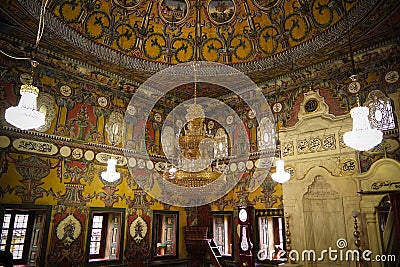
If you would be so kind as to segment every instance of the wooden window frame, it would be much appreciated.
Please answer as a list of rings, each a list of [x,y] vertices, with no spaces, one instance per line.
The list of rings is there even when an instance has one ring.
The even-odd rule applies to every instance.
[[[93,217],[97,216],[101,216],[103,218],[102,221],[101,234],[100,241],[93,241],[91,240],[91,236],[89,237],[90,241],[90,244],[93,242],[99,242],[100,244],[99,254],[90,254],[90,246],[89,247],[89,259],[95,259],[104,258],[105,256],[105,251],[106,245],[103,245],[102,242],[106,242],[107,236],[108,222],[109,218],[108,213],[93,213],[92,220],[91,229],[90,234],[92,234],[93,226]],[[96,228],[94,229],[98,229],[100,228]]]
[[[177,259],[179,254],[179,211],[168,211],[154,210],[153,213],[152,232],[153,230],[152,249],[152,258],[159,260],[173,259]],[[163,223],[164,219],[170,217],[175,217],[175,222],[172,222],[168,225],[173,225],[172,227],[173,229],[168,232],[168,227],[164,227]],[[157,245],[160,243],[165,243],[165,253],[160,253],[161,248]],[[168,246],[171,244],[173,253],[168,255]]]
[[[258,212],[256,210],[256,228],[257,230],[255,231],[256,239],[255,237],[256,243],[255,248],[257,252],[261,251],[261,237],[262,231],[260,231],[260,218],[272,218],[272,223],[274,240],[280,240],[279,225],[279,218],[281,218],[282,222],[281,221],[282,225],[281,232],[282,236],[283,250],[286,250],[286,246],[285,225],[285,220],[284,216],[278,215],[257,215]],[[261,260],[257,258],[256,259],[257,262],[270,263],[272,264],[281,263],[285,261],[284,259],[273,259],[269,258],[269,256],[271,255],[264,255],[268,257],[268,258],[266,258]],[[266,213],[265,209],[264,212],[260,212],[262,213]]]
[[[27,263],[29,254],[31,238],[32,236],[35,213],[34,211],[20,210],[12,210],[6,209],[3,217],[3,219],[6,214],[11,214],[11,217],[7,235],[7,238],[5,247],[5,251],[10,251],[11,253],[10,249],[12,244],[12,240],[14,228],[15,219],[17,215],[28,215],[28,219],[26,228],[24,228],[26,232],[25,234],[22,253],[22,258],[20,259],[13,259],[13,264],[16,265],[22,265]]]
[[[224,229],[224,235],[225,237],[224,240],[227,238],[227,239],[226,243],[231,247],[223,249],[226,251],[221,252],[222,257],[223,257],[228,260],[233,258],[235,254],[234,253],[234,246],[235,248],[234,241],[234,215],[233,211],[212,211],[211,214],[212,232],[212,236],[217,245],[216,233],[217,231],[216,227],[215,218],[217,216],[224,216],[224,222],[227,215],[231,218],[229,220],[227,217],[227,227],[226,232]],[[229,235],[226,238],[225,234]],[[224,253],[228,250],[229,253]]]
[[[89,214],[86,249],[86,262],[85,266],[103,266],[109,264],[117,264],[122,263],[123,257],[123,249],[125,229],[125,209],[121,208],[105,208],[91,207]],[[90,254],[91,236],[93,224],[93,216],[103,216],[101,239],[100,254]],[[113,237],[113,231],[109,230],[113,228],[118,229],[118,239],[114,242],[112,241]],[[109,251],[111,248],[109,244],[116,243],[116,248],[115,255],[111,256]],[[113,227],[112,218],[118,218],[118,222]]]
[[[32,223],[32,228],[29,232],[30,237],[29,239],[29,243],[27,243],[27,237],[25,240],[24,248],[27,247],[27,254],[26,258],[12,261],[14,265],[26,266],[31,265],[39,266],[40,267],[45,266],[46,260],[46,253],[44,252],[47,247],[48,236],[50,231],[50,226],[52,210],[52,206],[48,205],[17,204],[4,204],[0,206],[0,226],[2,229],[5,214],[9,211],[12,211],[24,213],[29,212],[33,214]],[[39,215],[42,219],[40,222],[40,233],[35,235],[33,233],[35,230],[35,221]],[[35,243],[36,244],[32,244],[33,238]],[[34,246],[36,250],[32,247]]]

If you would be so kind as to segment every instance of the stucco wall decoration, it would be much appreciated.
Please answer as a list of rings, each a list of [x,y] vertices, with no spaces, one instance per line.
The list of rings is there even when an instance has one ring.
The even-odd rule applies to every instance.
[[[125,115],[120,112],[116,111],[112,111],[109,117],[109,119],[105,126],[105,130],[107,134],[107,138],[108,142],[114,146],[118,145],[122,142],[122,138],[124,134],[125,130],[124,123],[124,116]]]
[[[127,233],[127,248],[125,251],[125,256],[132,266],[143,266],[143,262],[150,257],[150,250],[149,231],[148,231],[151,221],[151,217],[143,212],[142,210],[137,210],[134,215],[129,215],[127,219],[128,230]]]
[[[73,214],[71,214],[67,216],[67,217],[60,221],[56,229],[56,235],[59,240],[64,244],[64,246],[68,247],[78,238],[82,231],[82,227],[79,221],[75,218]]]
[[[20,151],[28,152],[37,154],[52,155],[57,154],[58,152],[58,148],[56,145],[46,142],[42,142],[21,138],[14,140],[12,144],[14,148]]]

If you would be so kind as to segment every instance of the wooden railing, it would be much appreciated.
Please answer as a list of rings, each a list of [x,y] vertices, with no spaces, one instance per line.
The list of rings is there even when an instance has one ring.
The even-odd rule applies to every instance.
[[[208,254],[212,262],[215,267],[221,267],[225,266],[223,262],[222,256],[218,248],[215,243],[214,239],[207,239],[207,246],[206,246]]]

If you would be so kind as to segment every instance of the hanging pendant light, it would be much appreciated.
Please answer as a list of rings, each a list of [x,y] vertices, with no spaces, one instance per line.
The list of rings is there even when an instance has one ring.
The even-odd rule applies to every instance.
[[[271,174],[271,178],[275,181],[279,183],[284,183],[290,180],[290,173],[286,172],[284,169],[284,161],[281,159],[280,159],[275,162],[276,166],[276,172]]]
[[[33,70],[38,64],[38,62],[34,60],[31,60],[32,72],[32,78],[29,84],[22,84],[20,91],[21,97],[19,102],[17,106],[10,107],[5,110],[5,118],[7,122],[14,126],[23,130],[27,130],[41,127],[41,126],[45,125],[45,116],[46,114],[38,110],[37,109],[37,98],[39,93],[39,89],[35,86],[32,85],[33,77]]]
[[[276,172],[271,174],[271,178],[275,181],[279,183],[284,183],[290,180],[290,173],[289,173],[284,170],[284,160],[282,160],[281,153],[281,148],[279,136],[279,121],[277,116],[276,122],[277,121],[276,125],[277,137],[277,143],[276,141],[277,148],[279,155],[279,159],[275,161],[276,168]],[[276,96],[277,98],[277,88],[276,81],[275,79],[275,84]]]
[[[14,126],[23,130],[27,130],[42,127],[45,123],[45,114],[37,110],[37,102],[36,102],[39,90],[36,86],[24,84],[20,88],[21,98],[17,106],[10,107],[5,110],[5,118],[7,122]]]
[[[352,81],[349,88],[352,88],[351,93],[356,93],[356,98],[357,106],[351,109],[350,112],[353,122],[352,131],[346,132],[343,136],[343,140],[346,145],[347,146],[356,150],[362,151],[366,151],[371,149],[382,142],[383,135],[382,131],[372,128],[370,122],[368,118],[369,114],[369,107],[361,106],[358,94],[361,85],[357,82],[357,78],[355,69],[354,54],[351,41],[350,34],[350,28],[348,22],[348,14],[347,15],[346,19],[348,28],[348,39],[352,69],[353,75],[349,76]]]
[[[377,129],[371,128],[370,123],[368,118],[369,112],[369,107],[359,106],[358,107],[352,108],[350,112],[353,120],[353,128],[351,132],[346,132],[343,136],[343,141],[347,146],[360,151],[366,151],[371,149],[377,145],[381,143],[383,137],[383,133]]]
[[[120,179],[120,172],[119,174],[116,170],[116,165],[117,161],[115,158],[111,158],[107,160],[107,169],[106,171],[101,173],[101,177],[106,181],[111,183],[116,181]]]
[[[5,51],[0,50],[1,53],[13,59],[20,60],[29,60],[31,64],[32,68],[32,81],[28,84],[23,84],[20,90],[21,98],[17,106],[7,108],[5,111],[5,120],[12,125],[23,130],[27,130],[41,127],[41,126],[45,125],[45,120],[46,114],[41,112],[37,110],[37,98],[39,93],[39,89],[32,85],[33,77],[34,77],[33,72],[34,68],[39,64],[34,58],[34,52],[32,58],[23,58],[15,57],[4,52]],[[35,51],[37,50],[39,43],[43,33],[44,27],[44,20],[46,8],[49,0],[43,0],[40,13],[38,29],[35,46],[34,47]]]

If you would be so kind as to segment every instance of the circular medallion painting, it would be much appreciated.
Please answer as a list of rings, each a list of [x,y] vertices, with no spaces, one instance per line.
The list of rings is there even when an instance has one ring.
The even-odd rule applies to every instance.
[[[184,0],[161,0],[159,4],[159,13],[161,18],[165,21],[171,23],[178,23],[186,18],[186,17],[188,13],[189,6],[189,2]]]
[[[311,99],[307,100],[307,101],[304,106],[306,112],[309,113],[315,112],[319,107],[319,103],[317,99]]]
[[[207,9],[210,20],[216,24],[223,24],[227,23],[233,19],[236,12],[236,7],[234,2],[230,0],[210,0],[208,3]]]
[[[141,1],[139,0],[113,0],[114,3],[119,6],[127,9],[131,9],[137,6]]]
[[[263,10],[266,10],[278,5],[281,1],[282,0],[252,0],[255,5],[259,8]]]

